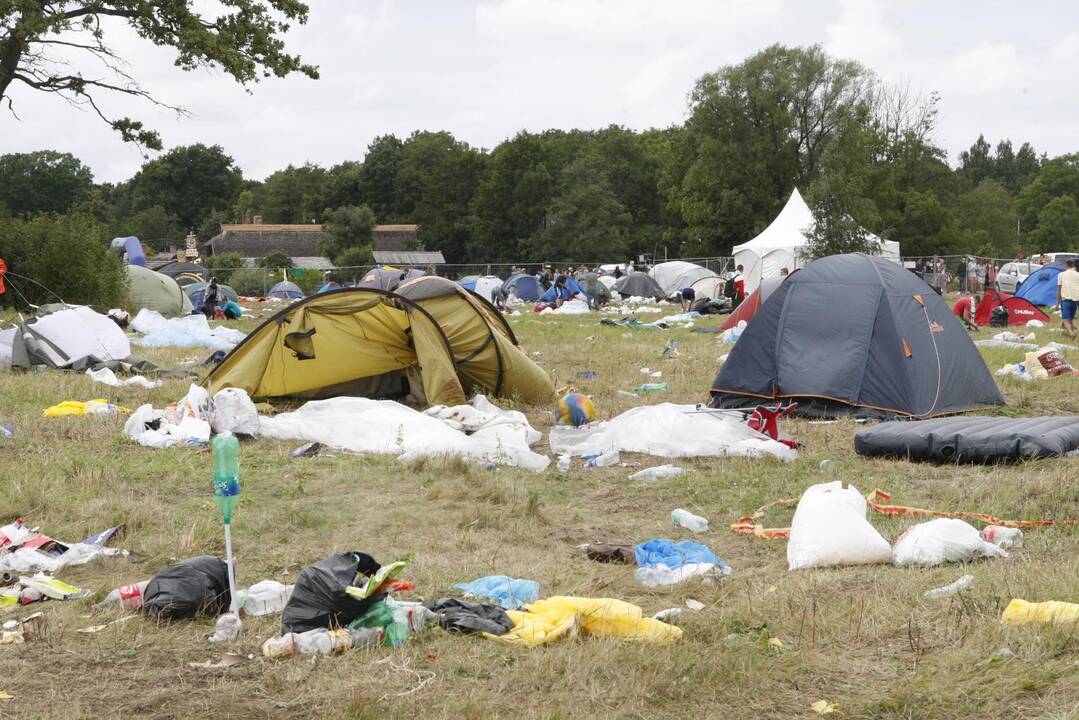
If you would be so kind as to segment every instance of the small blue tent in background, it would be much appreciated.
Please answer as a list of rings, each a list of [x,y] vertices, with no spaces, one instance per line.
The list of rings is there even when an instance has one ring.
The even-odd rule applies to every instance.
[[[289,281],[283,281],[274,285],[269,291],[268,296],[274,298],[292,301],[305,299],[305,295],[301,288]]]
[[[1021,284],[1015,294],[1016,297],[1022,298],[1035,305],[1052,306],[1056,304],[1057,294],[1057,283],[1058,275],[1066,269],[1064,263],[1051,263],[1040,268],[1029,275]]]
[[[574,278],[570,275],[565,284],[565,288],[568,292],[568,297],[563,296],[565,300],[573,296],[579,294],[583,295],[584,291]],[[541,296],[540,300],[544,302],[555,302],[557,286],[553,285]]]
[[[518,273],[513,275],[505,281],[502,288],[504,293],[508,295],[512,292],[520,301],[533,302],[539,300],[543,293],[543,289],[539,282],[534,276],[522,273]]]
[[[110,245],[111,249],[122,250],[126,255],[126,264],[146,267],[146,260],[141,245],[137,237],[133,236],[115,238],[112,240]]]

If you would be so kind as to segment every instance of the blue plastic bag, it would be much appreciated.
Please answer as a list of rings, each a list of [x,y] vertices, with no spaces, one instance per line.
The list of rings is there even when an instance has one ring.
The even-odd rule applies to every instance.
[[[469,595],[477,597],[496,601],[502,608],[516,610],[538,599],[540,587],[536,581],[521,579],[516,579],[502,575],[481,577],[469,583],[460,583],[453,586]]]
[[[708,563],[723,567],[727,566],[726,562],[717,556],[704,544],[691,540],[683,540],[676,543],[667,539],[652,539],[636,546],[635,551],[638,566],[645,567],[655,566],[661,564],[673,570],[690,563]]]

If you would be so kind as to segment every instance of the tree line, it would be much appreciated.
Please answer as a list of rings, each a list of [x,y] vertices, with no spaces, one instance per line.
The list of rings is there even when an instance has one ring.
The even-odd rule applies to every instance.
[[[744,60],[700,77],[690,92],[687,121],[667,128],[636,131],[622,127],[519,133],[489,150],[472,146],[443,131],[417,131],[403,139],[390,134],[375,138],[361,155],[329,167],[312,164],[285,167],[260,180],[247,178],[222,146],[198,144],[174,148],[146,162],[132,178],[120,183],[96,183],[89,168],[71,154],[48,151],[0,155],[0,214],[6,224],[31,222],[39,215],[77,219],[81,232],[96,232],[102,238],[134,234],[154,248],[178,245],[190,230],[205,241],[249,210],[268,223],[326,223],[330,230],[324,250],[333,260],[361,257],[373,223],[416,223],[425,248],[441,250],[449,262],[614,261],[642,254],[677,257],[729,255],[733,246],[749,240],[775,217],[794,188],[800,188],[819,220],[814,240],[820,253],[858,248],[860,228],[902,244],[904,256],[972,254],[998,257],[1071,248],[1079,229],[1079,154],[1048,158],[1029,144],[978,137],[952,168],[934,138],[940,98],[885,85],[863,64],[831,57],[819,47],[793,48],[774,45]]]

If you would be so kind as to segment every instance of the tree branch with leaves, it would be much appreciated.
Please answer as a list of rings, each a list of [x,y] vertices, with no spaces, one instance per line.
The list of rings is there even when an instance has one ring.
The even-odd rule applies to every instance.
[[[0,101],[15,115],[15,91],[17,87],[55,95],[78,107],[87,107],[124,139],[147,149],[162,149],[160,135],[140,121],[126,117],[115,117],[107,111],[103,98],[114,94],[130,96],[186,115],[186,109],[158,99],[129,72],[127,62],[108,45],[107,34],[123,22],[141,38],[159,46],[172,47],[176,52],[175,65],[182,69],[213,68],[221,70],[245,88],[263,78],[300,73],[317,80],[318,68],[287,52],[282,38],[293,23],[306,24],[309,6],[298,0],[218,0],[219,14],[210,17],[197,10],[192,0],[57,0],[0,0]]]

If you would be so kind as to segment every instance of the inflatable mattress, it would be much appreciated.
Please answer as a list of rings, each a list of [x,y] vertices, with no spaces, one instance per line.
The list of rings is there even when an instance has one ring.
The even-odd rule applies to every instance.
[[[857,433],[855,437],[855,450],[859,455],[905,458],[913,460],[935,462],[990,462],[1059,456],[1079,448],[1079,416],[1047,416],[1032,418],[973,417],[951,417],[917,421],[903,421],[885,422]]]

